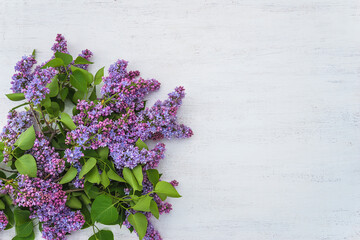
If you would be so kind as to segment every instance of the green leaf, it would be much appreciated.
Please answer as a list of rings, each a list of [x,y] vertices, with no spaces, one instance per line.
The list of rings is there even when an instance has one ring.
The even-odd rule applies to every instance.
[[[104,75],[104,68],[106,67],[104,67],[100,69],[96,72],[95,76],[94,83],[96,85],[97,85],[101,83],[102,79],[102,78]]]
[[[104,160],[104,159],[108,159],[109,152],[109,148],[107,147],[100,147],[102,148],[98,148],[97,151],[98,154],[100,158]]]
[[[163,194],[169,197],[177,198],[181,197],[175,188],[169,183],[164,181],[161,181],[157,183],[155,187],[155,192],[161,194]]]
[[[94,166],[91,170],[91,171],[86,174],[85,181],[90,181],[88,182],[99,184],[101,181],[100,174],[99,174],[97,166]]]
[[[116,173],[111,169],[107,172],[108,177],[113,180],[120,182],[127,182],[122,178]]]
[[[74,130],[76,127],[75,123],[73,121],[69,115],[67,113],[63,112],[61,113],[60,114],[60,121],[67,127],[71,130]]]
[[[153,200],[151,200],[150,206],[150,210],[152,214],[155,218],[159,219],[159,211],[157,203]]]
[[[91,215],[92,219],[95,223],[95,221],[108,225],[109,225],[113,224],[118,218],[118,212],[114,206],[113,202],[111,197],[104,195],[99,195],[94,201],[91,208]]]
[[[89,99],[89,100],[93,101],[97,99],[96,90],[96,86],[94,86],[90,96]]]
[[[22,237],[26,237],[30,235],[33,231],[33,223],[29,217],[30,215],[30,211],[26,210],[23,210],[17,207],[14,210],[15,224],[16,222],[15,228],[17,236]]]
[[[64,101],[60,100],[62,99],[57,98],[53,98],[53,102],[55,102],[59,105],[61,113],[62,112],[63,112],[65,108],[65,104]]]
[[[72,75],[70,77],[70,81],[71,85],[83,93],[85,93],[87,90],[87,78],[85,74],[83,72],[79,71],[74,71]]]
[[[156,186],[156,185],[159,181],[160,176],[158,170],[156,169],[150,169],[146,171],[149,181],[154,185],[152,186]]]
[[[76,105],[78,104],[78,100],[83,100],[85,96],[85,93],[81,92],[82,91],[78,91],[74,93],[72,100],[72,102]]]
[[[92,170],[96,164],[96,159],[92,157],[87,160],[87,161],[83,166],[79,174],[79,178],[81,178],[86,174]]]
[[[73,209],[80,209],[82,208],[82,204],[80,200],[77,198],[73,196],[68,200],[67,199],[66,206],[67,206]]]
[[[6,94],[7,98],[13,101],[17,101],[24,100],[25,98],[24,93],[14,93],[10,94]]]
[[[22,237],[28,237],[33,231],[33,222],[31,221],[28,222],[21,225],[15,225],[15,229],[17,236]]]
[[[0,201],[0,210],[4,210],[5,208],[5,204],[1,199]]]
[[[80,72],[84,77],[85,75],[85,78],[87,85],[91,84],[93,80],[93,75],[89,72],[88,71],[81,68],[75,67],[76,66],[71,66],[71,70],[73,73],[74,74],[75,72],[75,75],[79,75]]]
[[[71,181],[76,177],[77,173],[77,169],[73,167],[70,167],[69,169],[63,177],[59,183],[59,184],[63,184],[67,183]]]
[[[141,189],[134,175],[130,169],[126,167],[123,169],[123,173],[124,179],[125,179],[127,183],[129,183],[134,190],[141,190]]]
[[[42,67],[41,69],[44,69],[48,67],[52,67],[56,68],[57,67],[64,66],[64,63],[62,59],[60,58],[55,58],[51,60]]]
[[[61,99],[64,101],[66,98],[68,94],[69,90],[68,88],[63,88],[62,90],[61,88],[60,95]]]
[[[141,211],[150,212],[150,207],[151,201],[153,198],[147,195],[144,197],[140,198],[132,208],[133,209],[137,211]]]
[[[114,240],[114,236],[112,232],[113,231],[107,230],[100,230],[100,231],[90,237],[89,240]]]
[[[29,154],[26,154],[22,156],[15,161],[15,166],[19,173],[24,175],[28,175],[30,177],[36,177],[37,173],[37,167],[36,162],[33,156]]]
[[[46,109],[48,113],[52,116],[56,117],[58,116],[60,111],[60,107],[58,103],[56,102],[51,102],[51,107],[47,108]]]
[[[31,221],[29,217],[30,217],[30,211],[26,210],[22,210],[21,208],[17,207],[15,207],[14,210],[14,215],[16,224],[19,225],[26,223],[30,221]]]
[[[8,195],[4,195],[3,198],[4,201],[7,206],[12,206],[13,204],[13,202],[10,196]]]
[[[82,201],[83,203],[84,201],[84,204],[88,205],[89,203],[90,205],[91,201],[86,195],[87,194],[81,193],[80,197]]]
[[[25,131],[21,134],[15,143],[15,146],[19,146],[18,147],[23,150],[28,150],[32,148],[34,144],[35,138],[36,138],[35,131],[33,125],[30,127]]]
[[[29,236],[25,237],[22,237],[18,236],[18,235],[11,239],[14,240],[34,240],[35,238],[35,234],[32,230],[32,232]]]
[[[140,165],[137,166],[133,169],[132,170],[135,177],[139,185],[142,186],[143,178],[142,166]]]
[[[99,194],[100,196],[100,191],[98,187],[95,186],[89,182],[85,182],[84,186],[84,190],[87,195],[90,199],[95,199]]]
[[[59,89],[58,79],[56,75],[52,80],[51,83],[47,84],[48,85],[46,87],[50,90],[49,97],[56,97],[58,95]]]
[[[42,100],[41,105],[45,107],[46,108],[50,108],[51,106],[51,100],[49,96],[50,95],[46,95],[45,99]]]
[[[143,239],[146,233],[147,229],[148,222],[146,217],[144,214],[137,212],[137,213],[128,215],[128,219],[129,223],[133,226],[138,234],[140,240]]]
[[[139,149],[140,150],[142,150],[144,148],[148,150],[149,149],[147,145],[139,138],[135,144]]]
[[[73,57],[71,55],[64,53],[60,52],[56,52],[55,55],[56,58],[58,58],[62,59],[65,66],[69,65],[73,60]]]
[[[91,62],[84,58],[80,56],[79,56],[75,59],[74,64],[93,64],[93,62]]]
[[[101,175],[101,184],[106,188],[109,186],[110,182],[110,181],[105,171],[103,171]]]
[[[82,209],[80,210],[83,216],[84,216],[85,222],[82,228],[83,229],[84,229],[91,226],[92,225],[92,221],[90,212],[87,207],[86,205],[88,204],[83,204],[82,207]]]

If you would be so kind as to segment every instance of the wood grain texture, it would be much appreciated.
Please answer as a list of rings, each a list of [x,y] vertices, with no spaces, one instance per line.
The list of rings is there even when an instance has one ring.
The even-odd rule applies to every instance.
[[[129,69],[140,69],[144,78],[157,78],[162,84],[162,89],[150,98],[152,103],[157,98],[163,99],[176,85],[184,85],[188,93],[180,113],[180,120],[193,128],[195,135],[191,139],[165,142],[167,146],[166,158],[160,166],[166,180],[177,179],[180,183],[179,190],[184,198],[172,200],[174,211],[154,222],[165,240],[217,240],[221,239],[258,240],[360,240],[360,2],[355,0],[252,0],[114,1],[110,0],[44,1],[2,0],[0,4],[0,67],[1,79],[0,100],[1,125],[6,123],[5,115],[11,104],[3,95],[9,92],[13,66],[20,57],[36,48],[40,60],[47,60],[56,33],[63,33],[69,41],[70,51],[74,54],[87,47],[95,53],[93,71],[103,66],[108,66],[118,58],[130,60]],[[137,239],[126,230],[113,227],[117,240]],[[85,240],[92,234],[90,229],[72,235],[69,240]],[[0,240],[12,239],[14,232],[0,233]],[[41,239],[38,233],[36,239]]]

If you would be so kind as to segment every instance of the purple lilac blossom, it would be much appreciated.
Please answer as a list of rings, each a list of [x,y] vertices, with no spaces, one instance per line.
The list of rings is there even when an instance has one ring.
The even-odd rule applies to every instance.
[[[45,69],[37,71],[37,69],[35,72],[32,80],[28,85],[25,92],[25,90],[24,89],[26,99],[36,105],[40,103],[50,91],[46,86],[47,84],[51,82],[52,78],[56,75],[57,71],[53,68],[50,67]]]
[[[7,217],[3,211],[0,211],[0,231],[3,231],[6,227],[8,223],[8,221]]]
[[[28,207],[31,213],[29,218],[38,218],[40,222],[43,222],[43,231],[42,233],[44,238],[50,240],[61,240],[66,239],[66,234],[75,231],[80,230],[85,221],[83,216],[79,211],[73,212],[65,205],[67,198],[66,194],[62,189],[62,185],[52,182],[52,180],[45,180],[38,178],[29,178],[28,176],[21,175],[16,179],[18,185],[17,189],[10,192],[14,202],[17,206]]]
[[[27,129],[33,124],[33,119],[32,121],[31,113],[26,111],[18,112],[14,110],[10,112],[9,112],[7,117],[8,119],[7,123],[3,128],[2,132],[0,136],[1,142],[5,143],[4,144],[4,151],[3,149],[4,160],[3,160],[5,163],[9,161],[10,152],[15,148],[14,145],[19,135]]]
[[[85,155],[81,152],[81,147],[75,147],[72,149],[66,149],[64,153],[64,157],[66,158],[67,162],[72,163],[78,163],[78,160]]]
[[[146,95],[160,88],[160,83],[155,79],[145,80],[139,77],[140,71],[126,71],[128,62],[124,60],[119,60],[109,67],[109,76],[103,77],[104,85],[101,90],[103,96],[95,101],[82,100],[77,105],[78,114],[72,117],[77,126],[75,130],[67,132],[65,143],[72,146],[64,151],[64,159],[75,167],[79,173],[81,169],[79,159],[84,156],[82,149],[97,149],[101,147],[109,147],[110,155],[119,173],[125,167],[133,168],[142,163],[144,176],[143,185],[143,195],[153,190],[153,186],[147,177],[146,170],[155,168],[164,157],[165,147],[164,143],[157,143],[153,149],[149,150],[144,148],[140,150],[135,144],[139,138],[144,141],[150,139],[154,140],[191,137],[193,133],[190,128],[178,123],[176,115],[185,95],[184,87],[178,87],[171,93],[166,101],[157,101],[152,108],[146,108],[144,99]],[[30,208],[32,218],[38,217],[43,224],[43,238],[51,240],[63,240],[67,233],[81,229],[85,221],[80,211],[71,211],[65,204],[67,198],[62,186],[52,181],[64,170],[65,162],[44,137],[38,133],[31,154],[35,157],[38,167],[38,178],[31,178],[21,175],[17,178],[19,192],[10,185],[0,184],[4,192],[10,192],[16,205]],[[56,73],[55,69],[49,68],[42,70],[39,65],[31,74],[31,69],[36,62],[32,57],[25,57],[14,67],[17,72],[13,77],[13,92],[25,92],[25,97],[36,105],[42,100],[49,91],[46,87]],[[6,162],[19,134],[28,128],[32,123],[29,112],[17,120],[9,120],[1,136],[5,146],[4,154]],[[66,39],[59,33],[52,48],[54,52],[68,53]],[[163,201],[155,193],[151,194],[158,206],[160,214],[169,213],[172,208],[171,204]],[[160,235],[150,222],[144,239],[161,240]],[[78,174],[71,184],[77,188],[84,188],[84,179],[79,179]],[[86,49],[79,56],[89,60],[92,56],[92,52]],[[76,65],[87,70],[88,64]],[[149,221],[152,214],[143,212]],[[174,187],[179,184],[175,180],[170,182]],[[20,114],[11,112],[12,116],[18,118]],[[130,194],[131,189],[124,189],[125,194]],[[124,221],[127,227],[131,227],[128,221]],[[59,73],[65,72],[65,66]],[[131,214],[137,212],[130,209]]]
[[[33,56],[24,56],[15,66],[15,71],[17,71],[18,72],[13,75],[11,83],[12,85],[11,89],[13,93],[21,93],[27,87],[28,83],[32,80],[33,76],[31,72],[32,67],[37,63]]]
[[[65,161],[59,157],[59,153],[55,152],[55,149],[51,146],[49,142],[44,135],[38,133],[34,143],[34,145],[31,151],[32,156],[35,158],[37,165],[38,170],[37,175],[39,178],[43,178],[49,175],[52,177],[58,177],[60,173],[64,172],[65,166]]]
[[[55,52],[69,53],[67,47],[67,42],[64,37],[60,34],[58,34],[55,40],[57,42],[52,46],[51,50],[53,50]]]

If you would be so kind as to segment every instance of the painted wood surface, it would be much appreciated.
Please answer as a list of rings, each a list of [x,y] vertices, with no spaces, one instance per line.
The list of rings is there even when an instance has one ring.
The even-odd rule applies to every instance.
[[[171,200],[174,210],[154,222],[165,240],[233,239],[248,240],[360,240],[360,2],[355,0],[231,0],[136,1],[104,0],[51,1],[39,0],[26,1],[14,0],[1,0],[0,5],[0,73],[1,77],[0,100],[1,126],[7,121],[5,115],[12,104],[3,95],[9,91],[14,65],[19,58],[37,48],[39,59],[45,60],[51,55],[50,48],[57,33],[63,33],[69,42],[70,51],[75,54],[87,47],[93,51],[95,64],[91,70],[110,65],[119,57],[130,61],[129,68],[141,70],[143,78],[157,78],[162,84],[162,89],[150,97],[150,102],[163,98],[177,85],[185,86],[187,95],[180,113],[180,121],[192,127],[195,134],[191,139],[165,142],[167,146],[166,158],[160,165],[165,180],[177,179],[180,183],[179,190],[184,198]],[[118,240],[137,239],[125,229],[112,228]],[[86,240],[93,232],[89,229],[73,234],[69,240]],[[14,231],[0,233],[0,240],[12,239]],[[38,233],[36,239],[41,239]]]

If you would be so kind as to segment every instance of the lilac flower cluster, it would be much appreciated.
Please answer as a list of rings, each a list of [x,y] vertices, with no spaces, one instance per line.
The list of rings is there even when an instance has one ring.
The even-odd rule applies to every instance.
[[[34,56],[24,56],[15,66],[16,73],[12,76],[12,85],[11,90],[15,93],[24,93],[26,98],[30,101],[34,103],[35,105],[39,104],[42,99],[44,99],[46,94],[50,92],[46,85],[51,82],[52,78],[56,75],[56,70],[53,68],[42,69],[38,65],[32,73],[32,68],[37,62],[34,58]]]
[[[74,147],[73,149],[69,149],[69,148],[65,150],[64,155],[64,156],[67,160],[67,162],[72,163],[77,163],[80,158],[84,156],[84,155],[81,151],[81,147]]]
[[[8,223],[8,221],[7,217],[3,211],[0,211],[0,231],[3,231],[6,227]]]
[[[49,174],[52,178],[60,176],[58,175],[63,172],[65,168],[65,161],[59,157],[59,153],[55,152],[55,149],[51,146],[49,141],[40,133],[38,133],[34,143],[34,145],[31,151],[32,156],[35,158],[38,168],[37,176],[41,178],[48,177]]]
[[[57,73],[55,69],[50,67],[45,69],[40,70],[36,70],[34,71],[32,80],[28,85],[24,91],[25,93],[25,97],[36,105],[40,103],[50,91],[46,86],[46,85],[50,83],[52,79],[56,74]]]
[[[155,140],[163,138],[171,139],[172,138],[190,138],[193,134],[192,130],[188,127],[182,124],[178,124],[176,115],[177,111],[181,105],[183,99],[185,95],[184,88],[182,87],[177,87],[174,92],[170,93],[168,99],[163,102],[159,101],[156,102],[153,107],[147,108],[139,114],[139,123],[136,127],[138,131],[138,135],[144,140],[149,139],[155,139]]]
[[[70,232],[80,230],[85,221],[84,218],[80,211],[74,212],[67,207],[65,205],[67,199],[66,194],[62,189],[62,185],[57,184],[50,180],[45,180],[38,178],[29,178],[28,176],[20,175],[17,179],[17,190],[13,190],[10,194],[11,194],[15,204],[22,207],[29,207],[31,213],[30,218],[38,218],[40,222],[43,222],[43,229],[42,233],[44,238],[49,240],[60,239],[58,240],[66,239],[65,235]]]
[[[17,71],[18,72],[13,75],[11,84],[12,84],[11,90],[15,93],[21,93],[23,89],[26,89],[27,84],[31,81],[33,76],[32,77],[31,71],[32,67],[37,63],[33,56],[24,56],[15,66],[15,71]]]
[[[136,105],[136,110],[140,109],[144,106],[142,101],[147,94],[160,88],[160,84],[156,79],[145,80],[141,78],[136,78],[140,75],[139,71],[131,72],[127,72],[126,69],[128,62],[124,60],[118,60],[115,64],[111,65],[109,69],[109,76],[103,78],[104,85],[101,90],[104,99],[111,97],[113,101],[109,104],[115,112],[120,112],[125,109],[129,107],[134,108]]]
[[[140,164],[144,164],[144,169],[150,169],[154,168],[158,166],[160,160],[164,158],[165,144],[161,143],[157,143],[153,150],[148,150],[144,148],[139,151],[138,147],[131,145],[121,146],[121,143],[111,143],[111,150],[110,155],[113,159],[116,167],[120,169],[127,167],[132,169],[133,168]]]
[[[33,123],[32,117],[30,112],[26,111],[18,112],[14,110],[10,112],[9,113],[7,117],[8,118],[7,125],[4,127],[0,136],[1,140],[4,144],[4,151],[3,149],[4,160],[3,160],[5,163],[9,161],[10,152],[15,148],[14,145],[19,135],[31,126]]]
[[[16,73],[12,77],[12,85],[11,90],[15,93],[24,93],[27,100],[31,102],[35,105],[39,104],[45,97],[49,90],[46,86],[58,72],[55,69],[50,67],[45,69],[40,69],[44,64],[40,65],[35,68],[33,72],[31,70],[33,66],[37,63],[33,56],[25,56],[16,64],[15,69]],[[56,38],[56,42],[51,49],[56,52],[68,53],[67,42],[64,37],[59,33]],[[88,60],[92,57],[92,53],[90,50],[87,49],[82,51],[82,53],[78,55]],[[88,64],[77,65],[77,66],[87,70]],[[65,71],[64,67],[63,69],[60,69],[61,72]]]
[[[57,36],[55,40],[57,42],[52,46],[51,50],[53,50],[55,52],[69,53],[67,47],[67,42],[64,37],[64,36],[60,35],[62,34],[57,34]]]

